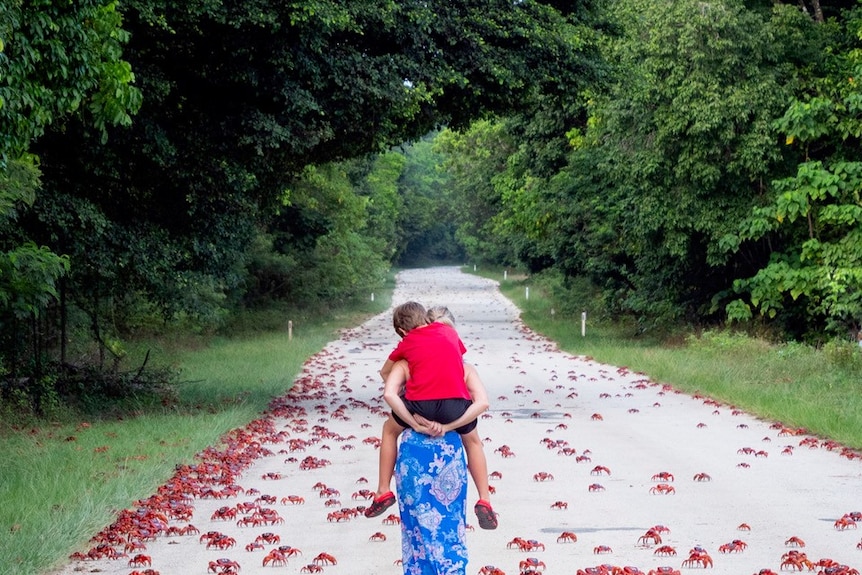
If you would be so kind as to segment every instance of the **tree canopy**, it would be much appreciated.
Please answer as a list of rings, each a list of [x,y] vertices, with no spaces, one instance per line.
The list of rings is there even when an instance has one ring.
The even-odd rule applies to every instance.
[[[460,219],[465,245],[476,247],[473,255],[493,260],[513,257],[533,271],[554,270],[569,279],[588,277],[601,289],[607,311],[632,316],[646,329],[657,322],[705,324],[726,321],[750,321],[758,315],[787,336],[821,339],[829,334],[845,337],[859,332],[862,310],[859,304],[859,187],[856,177],[859,10],[854,3],[773,3],[726,0],[651,3],[638,0],[615,0],[600,9],[601,48],[607,72],[564,101],[574,110],[545,142],[557,142],[566,135],[564,163],[551,163],[521,143],[548,125],[544,113],[514,114],[487,126],[474,125],[469,132],[447,136],[448,162],[484,185],[465,195],[484,216],[481,230],[472,216]],[[482,146],[476,138],[491,129],[518,143],[492,166],[483,161],[500,151],[500,146]]]
[[[859,88],[860,10],[853,1],[684,0],[659,4],[642,0],[403,2],[387,0],[195,0],[91,0],[73,3],[26,3],[14,0],[0,7],[0,335],[7,381],[39,376],[45,359],[65,364],[69,325],[97,345],[100,357],[122,358],[122,337],[151,322],[185,319],[212,329],[234,310],[278,300],[318,306],[367,296],[392,264],[466,258],[558,274],[572,287],[586,278],[601,291],[605,312],[633,317],[644,329],[663,323],[764,322],[793,338],[857,333],[862,312],[860,261]]]
[[[28,312],[62,326],[71,311],[87,319],[82,323],[102,351],[121,356],[118,338],[152,315],[168,320],[186,316],[213,325],[231,308],[275,297],[302,303],[357,297],[404,253],[453,257],[459,249],[444,246],[454,227],[439,226],[440,204],[429,187],[441,175],[419,151],[389,152],[393,147],[415,141],[444,126],[464,129],[477,119],[531,109],[541,97],[561,97],[581,82],[598,60],[592,46],[578,38],[590,3],[562,7],[538,1],[394,2],[383,0],[301,0],[293,2],[218,0],[132,0],[122,3],[96,0],[60,6],[12,2],[0,16],[4,63],[15,63],[3,77],[3,154],[18,165],[17,182],[28,185],[26,196],[1,195],[11,225],[2,238],[8,247],[52,256],[51,283]],[[21,341],[21,348],[40,349],[35,340],[46,327],[30,328],[30,340],[19,338],[21,328],[6,324],[6,342]],[[9,284],[7,301],[26,293]],[[420,236],[428,230],[439,238],[431,243]],[[18,359],[5,358],[6,366],[21,367]],[[39,281],[30,264],[29,279]]]

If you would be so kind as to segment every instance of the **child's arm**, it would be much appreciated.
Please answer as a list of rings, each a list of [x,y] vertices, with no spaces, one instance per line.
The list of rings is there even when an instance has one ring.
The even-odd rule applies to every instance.
[[[395,362],[388,358],[387,359],[382,367],[379,372],[384,382],[385,382],[387,378],[391,372],[395,364]]]
[[[458,428],[471,422],[476,419],[489,408],[489,402],[486,390],[475,368],[471,365],[465,363],[465,382],[473,402],[468,408],[462,416],[450,423],[441,425],[444,433]]]

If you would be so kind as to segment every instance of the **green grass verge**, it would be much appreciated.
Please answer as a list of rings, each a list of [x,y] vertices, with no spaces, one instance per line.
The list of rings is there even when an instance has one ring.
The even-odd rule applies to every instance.
[[[392,291],[390,287],[359,308],[312,317],[292,316],[287,311],[244,315],[244,323],[231,326],[231,337],[201,338],[177,337],[139,343],[135,347],[151,349],[151,361],[171,363],[182,369],[178,404],[163,408],[143,405],[136,411],[109,419],[87,421],[43,422],[16,428],[0,423],[0,575],[39,575],[62,567],[72,551],[87,551],[90,537],[115,520],[119,511],[150,495],[172,475],[176,464],[193,462],[195,454],[214,444],[228,431],[243,426],[260,415],[272,399],[285,393],[307,359],[337,337],[337,329],[354,326],[388,307]],[[288,320],[293,322],[292,338],[286,329]]]
[[[587,311],[586,329],[583,336],[581,312],[567,314],[560,312],[565,306],[554,299],[553,290],[540,281],[511,275],[504,281],[502,271],[478,272],[501,282],[501,291],[522,310],[522,319],[531,329],[557,342],[560,348],[573,354],[593,357],[598,361],[644,373],[654,381],[668,384],[687,393],[699,393],[771,421],[777,421],[794,428],[801,427],[818,436],[835,440],[848,447],[862,450],[862,349],[850,342],[832,342],[820,349],[793,343],[777,344],[739,334],[717,331],[676,338],[674,342],[633,336],[633,329],[595,319],[589,309],[589,298],[584,297],[584,307]]]

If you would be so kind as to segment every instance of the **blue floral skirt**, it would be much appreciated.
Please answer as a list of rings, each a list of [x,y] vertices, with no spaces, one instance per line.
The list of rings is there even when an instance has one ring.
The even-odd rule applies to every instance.
[[[465,532],[466,523],[467,468],[461,437],[455,432],[450,432],[443,436],[435,438],[407,429],[402,433],[395,470],[397,492],[401,518],[403,571],[405,575],[465,575],[467,561],[467,552]]]

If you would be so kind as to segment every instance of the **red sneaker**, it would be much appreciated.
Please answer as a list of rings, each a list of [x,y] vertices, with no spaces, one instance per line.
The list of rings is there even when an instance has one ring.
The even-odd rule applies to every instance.
[[[474,511],[478,519],[479,525],[482,529],[492,530],[497,528],[498,524],[496,515],[491,506],[490,502],[483,500],[479,500],[474,507]]]
[[[390,491],[389,491],[375,498],[369,507],[364,512],[365,517],[370,518],[376,517],[380,515],[395,503],[396,501],[395,495]]]

